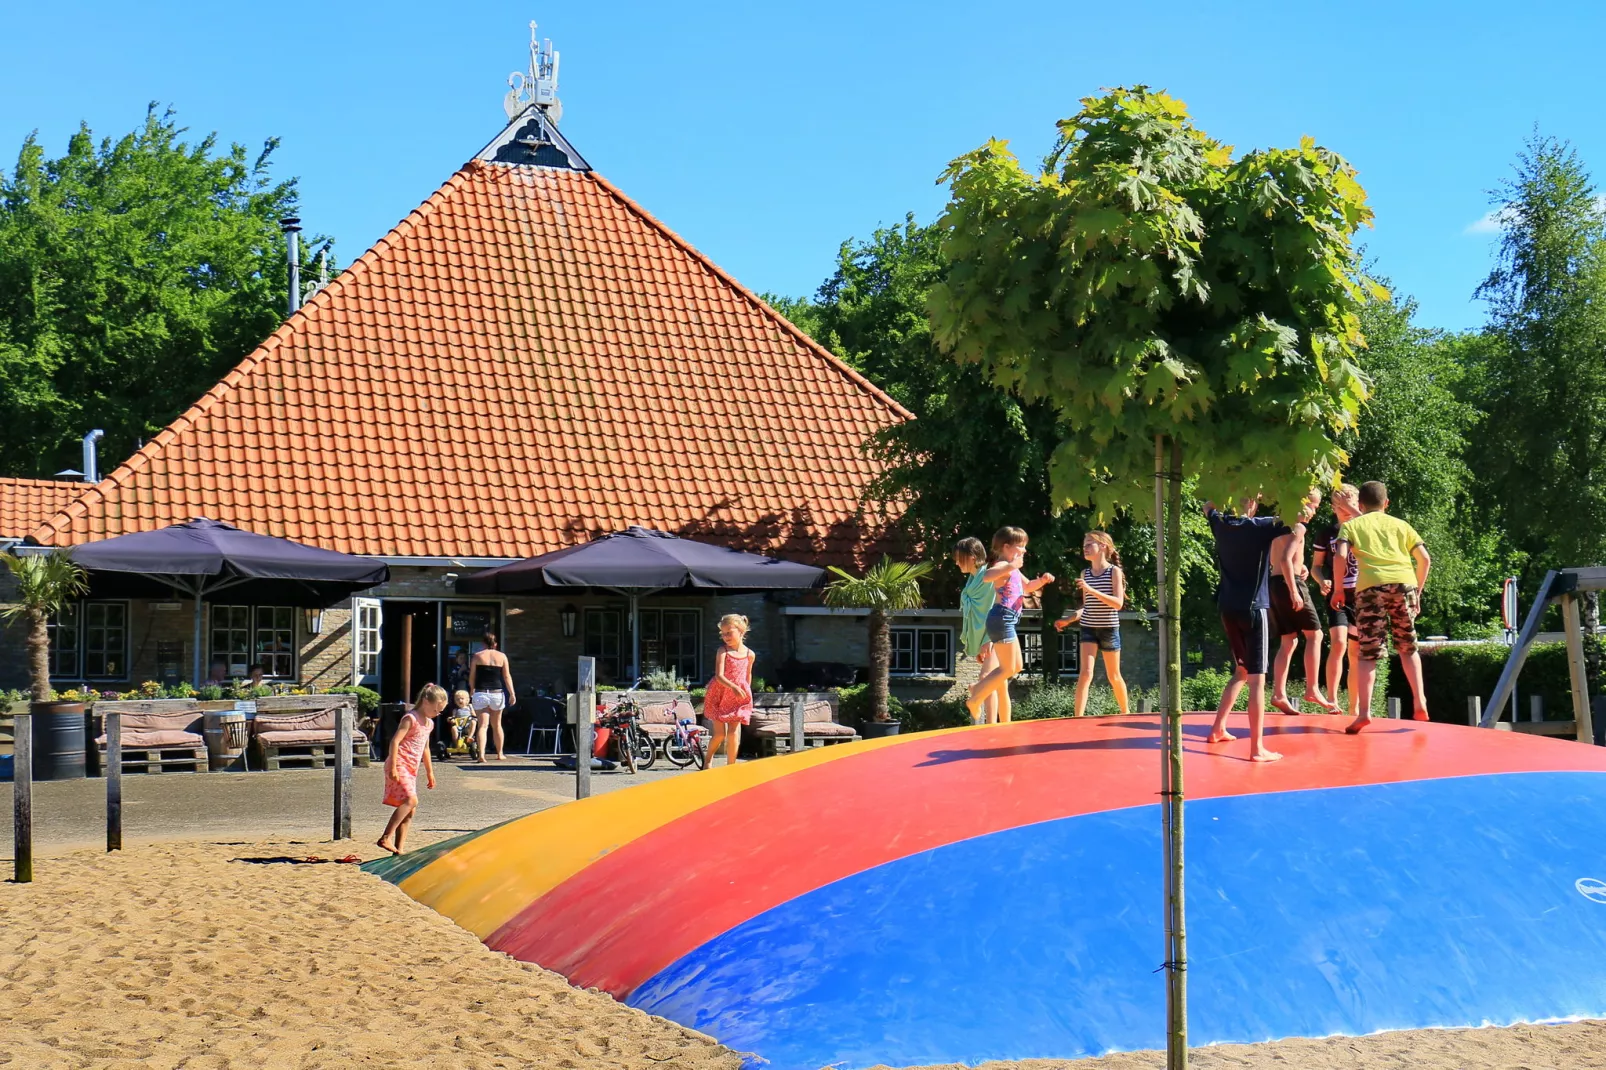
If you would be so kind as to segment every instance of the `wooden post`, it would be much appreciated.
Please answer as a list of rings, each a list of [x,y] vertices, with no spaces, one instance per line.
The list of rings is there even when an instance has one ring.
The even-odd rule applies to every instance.
[[[1577,595],[1570,594],[1563,597],[1561,601],[1568,656],[1569,673],[1577,741],[1593,745],[1592,711],[1588,693],[1587,675],[1583,648],[1581,623]]]
[[[402,648],[400,654],[402,701],[407,704],[413,702],[412,676],[413,614],[408,613],[403,616],[402,627]]]
[[[105,776],[107,817],[106,848],[108,852],[122,850],[122,768],[121,713],[111,712],[104,715],[104,726],[107,739]],[[92,739],[88,746],[94,746]]]
[[[1387,717],[1391,719],[1399,719],[1401,715],[1401,700],[1397,697],[1389,697],[1386,701]]]
[[[351,838],[352,728],[353,707],[344,703],[335,708],[335,743],[336,753],[334,771],[333,821],[333,839],[337,841]]]
[[[595,658],[581,656],[578,660],[575,737],[576,741],[576,799],[589,798],[592,755],[594,741],[594,727],[593,722],[596,703],[595,689],[596,685]]]
[[[1539,722],[1544,720],[1543,696],[1537,694],[1530,696],[1530,714],[1529,718],[1530,722]]]
[[[32,713],[28,710],[17,716],[14,723],[14,768],[13,791],[14,826],[14,875],[16,883],[31,883],[33,878],[31,787],[32,781]]]
[[[1467,708],[1468,724],[1475,727],[1480,726],[1482,719],[1482,701],[1481,696],[1467,696]]]
[[[803,751],[805,744],[804,730],[805,716],[805,697],[801,694],[794,694],[791,701],[790,716],[790,748],[792,753],[797,753]]]

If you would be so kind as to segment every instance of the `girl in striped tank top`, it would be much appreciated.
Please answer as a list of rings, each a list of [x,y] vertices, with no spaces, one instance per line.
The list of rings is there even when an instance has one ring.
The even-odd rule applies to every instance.
[[[1082,550],[1089,562],[1076,583],[1083,596],[1081,609],[1066,615],[1055,623],[1061,632],[1072,623],[1080,623],[1080,666],[1075,699],[1075,716],[1084,716],[1093,674],[1095,652],[1101,652],[1109,682],[1121,714],[1129,713],[1128,692],[1120,670],[1120,647],[1119,613],[1125,602],[1125,580],[1113,538],[1103,531],[1094,531],[1085,536]]]

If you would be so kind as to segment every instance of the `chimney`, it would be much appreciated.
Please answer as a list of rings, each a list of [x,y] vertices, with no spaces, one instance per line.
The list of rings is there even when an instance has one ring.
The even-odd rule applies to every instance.
[[[283,218],[279,222],[282,230],[286,237],[289,280],[288,314],[293,315],[301,305],[299,234],[301,230],[299,217],[292,216]]]
[[[92,484],[100,482],[100,476],[98,468],[98,457],[97,444],[100,439],[104,437],[105,432],[101,429],[94,429],[82,438],[83,454],[83,465],[82,478],[83,482]]]

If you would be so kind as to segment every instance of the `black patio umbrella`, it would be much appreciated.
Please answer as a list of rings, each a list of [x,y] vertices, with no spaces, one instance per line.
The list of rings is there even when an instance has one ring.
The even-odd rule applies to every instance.
[[[634,525],[627,530],[564,549],[473,574],[459,580],[456,589],[465,594],[523,594],[559,589],[593,588],[622,594],[629,598],[633,665],[639,674],[640,644],[638,621],[640,597],[671,589],[692,588],[725,590],[732,593],[784,589],[807,589],[818,585],[825,575],[821,568],[701,542]]]
[[[159,529],[125,535],[72,547],[71,558],[87,571],[91,590],[96,595],[114,597],[163,597],[176,590],[195,600],[194,666],[195,684],[201,684],[202,602],[225,590],[245,603],[260,602],[309,608],[326,608],[356,592],[386,582],[390,573],[385,563],[247,531],[219,521],[201,518]]]

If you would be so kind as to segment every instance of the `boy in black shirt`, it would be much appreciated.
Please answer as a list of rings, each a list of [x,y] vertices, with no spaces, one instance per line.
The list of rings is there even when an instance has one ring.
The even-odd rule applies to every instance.
[[[1259,501],[1250,498],[1241,503],[1240,515],[1221,514],[1212,503],[1207,503],[1204,510],[1214,536],[1220,581],[1217,592],[1218,607],[1235,663],[1233,676],[1223,693],[1208,742],[1225,743],[1236,738],[1225,730],[1226,720],[1246,682],[1249,688],[1250,759],[1259,763],[1279,760],[1283,755],[1266,748],[1263,742],[1265,677],[1268,666],[1269,623],[1268,618],[1271,550],[1273,541],[1292,532],[1276,518],[1255,516]]]

